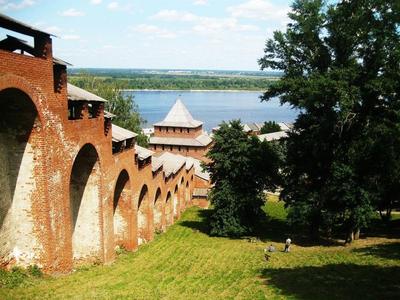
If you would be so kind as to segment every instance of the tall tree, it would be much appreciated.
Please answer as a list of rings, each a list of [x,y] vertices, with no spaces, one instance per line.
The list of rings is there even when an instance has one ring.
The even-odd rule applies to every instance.
[[[244,132],[239,120],[223,123],[215,134],[213,146],[207,154],[211,161],[205,168],[210,172],[214,186],[211,191],[211,202],[214,206],[213,214],[211,218],[211,234],[223,236],[237,236],[252,231],[262,215],[261,207],[264,202],[264,190],[274,190],[279,182],[278,168],[279,164],[279,155],[271,143],[261,142],[254,136],[250,137]]]
[[[366,226],[376,203],[387,203],[388,189],[392,189],[391,195],[399,196],[397,184],[391,186],[384,182],[388,175],[380,165],[386,152],[390,155],[384,160],[395,164],[389,170],[394,182],[399,182],[399,160],[395,161],[396,153],[400,152],[398,141],[390,143],[391,147],[383,149],[378,143],[386,140],[399,123],[400,57],[400,1],[374,0],[344,1],[329,6],[322,0],[297,0],[292,4],[291,21],[285,32],[275,31],[274,37],[266,42],[265,55],[259,61],[262,69],[272,68],[284,71],[284,76],[262,96],[265,101],[279,95],[282,102],[299,109],[300,113],[287,142],[288,152],[284,170],[285,180],[282,196],[290,210],[290,221],[307,225],[316,236],[322,228],[329,232],[336,228],[346,233],[346,241],[351,242],[360,227]],[[383,135],[381,139],[374,139],[380,126]]]

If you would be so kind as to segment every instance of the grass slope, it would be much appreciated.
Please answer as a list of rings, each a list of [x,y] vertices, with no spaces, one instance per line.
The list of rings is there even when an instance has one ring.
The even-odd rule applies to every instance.
[[[207,216],[210,212],[192,208],[185,212],[182,219],[149,244],[143,246],[135,253],[125,253],[120,255],[115,263],[109,266],[94,266],[81,269],[67,276],[41,279],[27,276],[19,287],[13,288],[1,287],[0,292],[0,299],[30,298],[45,299],[53,298],[96,299],[124,298],[135,299],[267,299],[291,298],[296,299],[383,299],[398,298],[400,294],[400,239],[377,237],[363,239],[346,248],[340,245],[322,246],[298,245],[295,238],[291,253],[280,252],[283,248],[283,242],[288,229],[284,224],[285,213],[281,203],[269,202],[266,209],[270,216],[266,223],[267,227],[261,241],[252,244],[246,239],[235,239],[211,237],[207,235]],[[270,262],[263,261],[263,248],[272,240],[279,252],[273,253]]]

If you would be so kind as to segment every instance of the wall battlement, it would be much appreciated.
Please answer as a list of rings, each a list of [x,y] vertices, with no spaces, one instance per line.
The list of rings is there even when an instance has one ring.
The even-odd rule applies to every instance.
[[[0,41],[0,105],[2,114],[0,128],[0,266],[5,267],[36,264],[48,273],[69,273],[76,264],[93,261],[112,262],[115,257],[115,247],[121,246],[130,251],[136,250],[140,244],[152,241],[155,231],[165,231],[192,202],[191,196],[195,187],[194,166],[187,162],[173,172],[164,172],[162,166],[155,169],[151,157],[147,157],[144,164],[138,161],[138,153],[133,146],[113,155],[112,146],[112,128],[107,128],[103,110],[93,117],[89,117],[88,107],[84,105],[83,118],[72,120],[69,111],[66,71],[67,65],[53,58],[50,36],[0,14],[0,26],[33,36],[35,40],[34,54],[26,55],[27,48],[17,43]]]

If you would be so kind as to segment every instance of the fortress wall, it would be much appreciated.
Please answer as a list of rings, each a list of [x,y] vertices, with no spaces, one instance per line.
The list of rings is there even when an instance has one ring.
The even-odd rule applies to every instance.
[[[103,116],[90,120],[86,110],[81,120],[68,120],[66,81],[55,91],[53,77],[53,63],[50,56],[46,58],[33,57],[0,50],[0,106],[9,119],[3,118],[0,134],[0,186],[2,193],[0,200],[0,266],[8,268],[14,265],[26,266],[36,264],[43,268],[48,273],[69,273],[75,265],[95,261],[109,263],[115,259],[115,246],[122,246],[130,251],[136,250],[140,242],[144,243],[153,240],[156,224],[162,231],[174,222],[172,197],[167,203],[168,191],[172,194],[179,179],[190,183],[190,195],[194,185],[190,180],[194,168],[188,171],[184,168],[169,178],[165,178],[162,171],[153,174],[150,164],[141,169],[135,161],[135,149],[130,149],[116,155],[112,154],[111,132],[105,133]],[[21,121],[22,116],[14,113],[15,107],[9,103],[18,102],[22,94],[26,96],[26,101],[31,107],[26,111],[35,113],[31,125]],[[183,183],[178,190],[177,205],[179,213],[191,204],[184,201]],[[147,185],[147,196],[139,208],[140,190]],[[154,204],[156,193],[160,189],[159,202],[156,215]],[[11,89],[18,92],[4,96]],[[119,180],[122,172],[125,177]]]

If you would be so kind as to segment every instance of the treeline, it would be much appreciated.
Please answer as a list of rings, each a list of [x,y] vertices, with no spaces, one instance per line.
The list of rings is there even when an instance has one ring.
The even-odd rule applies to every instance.
[[[257,91],[267,89],[276,79],[272,77],[271,78],[249,77],[221,77],[192,75],[184,76],[175,75],[145,74],[132,74],[127,77],[110,76],[110,74],[100,76],[96,75],[96,78],[103,81],[107,84],[113,84],[115,83],[121,86],[125,89],[133,89],[140,90],[144,89],[153,90],[252,90]],[[69,75],[69,81],[74,84],[80,86],[85,79],[81,74]]]
[[[211,194],[211,201],[215,208],[211,221],[212,233],[223,235],[241,234],[257,228],[255,220],[261,215],[260,191],[280,188],[280,199],[284,201],[288,212],[288,220],[295,230],[305,230],[313,239],[342,237],[347,244],[358,238],[368,230],[375,230],[384,225],[389,234],[391,227],[392,211],[400,209],[400,72],[399,63],[400,57],[400,12],[396,1],[367,0],[363,1],[341,1],[334,5],[320,0],[298,1],[293,2],[290,23],[284,32],[276,31],[273,38],[267,40],[264,55],[259,61],[262,69],[283,70],[284,75],[263,94],[262,99],[266,101],[279,97],[281,102],[301,111],[281,147],[262,145],[257,141],[244,136],[239,125],[235,123],[226,124],[214,134],[214,145],[207,155],[212,161],[207,167],[214,185]],[[379,225],[375,222],[378,212],[383,222]]]

